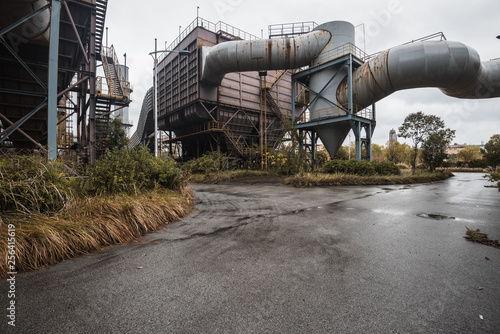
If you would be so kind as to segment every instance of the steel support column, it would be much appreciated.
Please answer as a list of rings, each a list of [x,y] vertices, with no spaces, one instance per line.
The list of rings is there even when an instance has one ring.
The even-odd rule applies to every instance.
[[[61,4],[60,0],[52,0],[51,14],[50,33],[49,58],[48,65],[48,104],[47,108],[48,118],[47,124],[48,130],[47,134],[48,154],[48,160],[54,160],[57,158],[57,116],[58,108],[57,110],[58,98],[57,99],[58,91],[58,68],[59,46],[60,15],[61,9]]]
[[[88,83],[89,95],[89,123],[88,134],[89,132],[88,141],[88,154],[89,162],[94,162],[96,157],[96,105],[97,100],[96,95],[96,10],[94,7],[92,10],[90,28],[91,29],[89,41],[89,62],[87,66],[89,70],[89,79]]]
[[[312,170],[315,170],[317,166],[316,155],[316,146],[317,138],[316,133],[315,131],[311,131],[311,146]]]

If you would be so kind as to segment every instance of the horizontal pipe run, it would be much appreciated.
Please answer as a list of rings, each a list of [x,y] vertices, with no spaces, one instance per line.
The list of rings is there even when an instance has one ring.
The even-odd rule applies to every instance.
[[[399,90],[424,87],[437,87],[445,94],[452,97],[474,99],[500,97],[500,60],[481,62],[479,55],[475,50],[468,46],[459,42],[443,41],[426,41],[397,47],[383,52],[368,61],[354,72],[353,81],[353,103],[364,108]],[[343,105],[348,103],[348,84],[346,78],[340,84],[337,90],[337,100]]]

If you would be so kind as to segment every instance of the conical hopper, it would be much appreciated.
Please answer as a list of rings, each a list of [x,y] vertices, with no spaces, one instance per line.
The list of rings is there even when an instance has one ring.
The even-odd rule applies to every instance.
[[[331,157],[333,158],[341,146],[348,134],[351,128],[350,123],[347,121],[343,122],[335,123],[323,125],[317,128],[316,129],[317,134],[327,150]]]

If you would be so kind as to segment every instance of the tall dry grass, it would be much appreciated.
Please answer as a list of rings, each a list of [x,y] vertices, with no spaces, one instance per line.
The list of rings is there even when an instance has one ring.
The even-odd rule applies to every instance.
[[[30,215],[16,214],[0,218],[0,278],[6,278],[8,253],[7,244],[7,238],[8,224],[14,224],[16,237],[16,266],[18,272],[34,270],[47,266],[78,255],[98,250],[110,245],[129,242],[148,232],[157,230],[169,223],[180,219],[189,213],[192,207],[192,197],[188,191],[178,192],[168,190],[145,193],[137,196],[123,195],[104,197],[89,197],[82,199],[75,199],[60,212],[51,216],[40,214]]]

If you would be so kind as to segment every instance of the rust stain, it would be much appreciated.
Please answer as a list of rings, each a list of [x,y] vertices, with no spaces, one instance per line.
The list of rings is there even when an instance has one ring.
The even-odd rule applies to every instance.
[[[267,54],[266,55],[269,62],[272,62],[272,55],[273,45],[273,41],[269,39],[268,41],[267,39],[267,46],[266,50]]]
[[[288,65],[290,64],[291,56],[291,43],[290,38],[286,38],[285,41],[285,54],[286,64]]]

